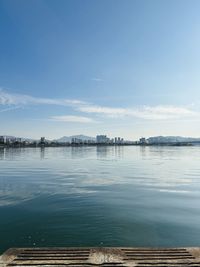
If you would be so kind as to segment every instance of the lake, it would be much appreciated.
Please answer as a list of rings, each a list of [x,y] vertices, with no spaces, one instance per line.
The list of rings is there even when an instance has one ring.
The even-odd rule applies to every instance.
[[[0,253],[11,247],[66,246],[200,246],[200,147],[171,147],[109,146],[85,147],[33,148],[0,149]]]

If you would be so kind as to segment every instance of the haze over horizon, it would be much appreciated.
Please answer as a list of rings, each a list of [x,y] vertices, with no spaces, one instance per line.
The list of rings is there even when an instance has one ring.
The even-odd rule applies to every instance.
[[[0,0],[0,32],[1,36],[0,51],[0,108],[1,134],[33,138],[44,136],[48,139],[54,139],[65,135],[69,136],[79,134],[94,136],[98,134],[106,134],[110,136],[120,136],[130,140],[137,139],[143,136],[183,136],[200,137],[200,75],[200,19],[199,14],[200,2],[196,0],[189,1],[185,0],[150,1],[146,0],[95,0],[70,0],[66,1],[44,0]]]

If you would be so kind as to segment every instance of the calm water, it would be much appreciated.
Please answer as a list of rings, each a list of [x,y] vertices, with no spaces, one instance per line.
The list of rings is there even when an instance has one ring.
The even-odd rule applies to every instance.
[[[200,147],[84,147],[50,148],[0,149],[0,253],[9,247],[28,246],[200,246]]]

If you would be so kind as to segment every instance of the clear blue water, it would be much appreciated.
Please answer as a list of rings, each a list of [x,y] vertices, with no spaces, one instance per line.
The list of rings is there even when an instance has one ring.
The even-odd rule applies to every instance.
[[[200,147],[148,147],[122,146],[120,147],[80,147],[50,148],[0,149],[0,253],[11,247],[44,246],[171,246],[200,246]]]

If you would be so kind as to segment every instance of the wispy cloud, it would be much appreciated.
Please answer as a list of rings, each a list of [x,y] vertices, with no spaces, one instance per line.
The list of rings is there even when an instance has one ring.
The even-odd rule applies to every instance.
[[[92,119],[87,117],[79,116],[66,115],[64,116],[52,116],[50,119],[54,121],[63,122],[73,122],[78,123],[76,122],[81,123],[92,123],[96,122]]]
[[[150,106],[142,106],[130,108],[112,107],[102,106],[75,99],[61,99],[41,98],[33,97],[28,95],[18,94],[11,94],[4,90],[0,90],[0,106],[5,107],[0,112],[4,112],[10,110],[22,107],[26,105],[54,105],[71,107],[75,111],[83,113],[90,114],[97,116],[103,115],[104,117],[113,118],[124,118],[128,117],[133,118],[138,118],[148,120],[158,120],[181,119],[196,118],[200,119],[200,112],[194,110],[193,107],[168,106],[164,105]],[[55,116],[50,118],[59,121],[63,121],[90,122],[94,122],[92,118],[84,117],[67,115],[65,116]]]
[[[32,97],[32,96],[21,94],[13,94],[9,93],[4,90],[0,89],[0,105],[29,105],[38,104],[51,105],[70,106],[74,106],[84,104],[86,103],[83,101],[71,99],[60,99],[42,98]]]
[[[87,113],[102,114],[112,118],[127,117],[134,117],[144,119],[153,120],[157,120],[162,119],[160,120],[169,119],[174,119],[190,117],[195,117],[200,116],[198,112],[188,109],[188,108],[172,106],[160,106],[162,105],[154,106],[144,106],[133,108],[114,108],[101,106],[89,105],[83,105],[78,107],[78,110]]]

